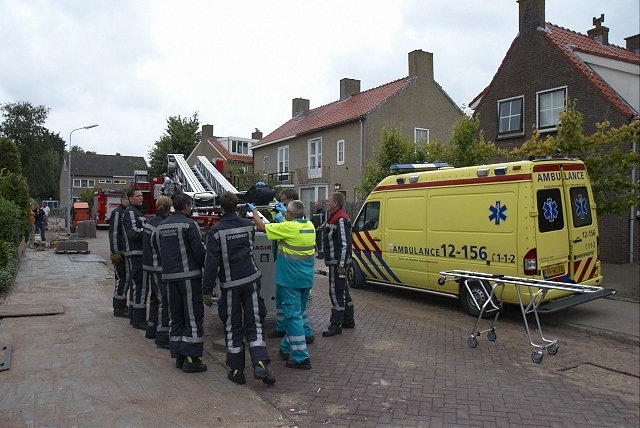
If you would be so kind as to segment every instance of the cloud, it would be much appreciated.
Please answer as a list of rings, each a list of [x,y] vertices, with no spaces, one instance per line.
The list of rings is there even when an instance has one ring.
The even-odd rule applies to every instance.
[[[94,2],[78,0],[31,0],[27,2],[0,0],[0,37],[4,42],[0,54],[0,103],[26,101],[52,109],[46,126],[66,139],[72,129],[96,123],[101,126],[73,134],[73,143],[97,152],[144,156],[166,129],[166,119],[171,116],[190,116],[198,110],[201,122],[214,124],[216,135],[249,137],[255,127],[267,134],[290,118],[292,98],[309,98],[312,108],[334,101],[339,97],[339,80],[346,77],[360,80],[363,91],[408,75],[407,54],[417,48],[434,53],[434,77],[458,105],[468,103],[489,84],[518,30],[518,3],[514,0],[475,1],[455,0],[366,0],[306,2],[283,1],[150,0]],[[584,33],[592,27],[591,18],[604,12],[612,43],[624,45],[624,37],[638,33],[639,1],[565,0],[546,0],[546,21]]]

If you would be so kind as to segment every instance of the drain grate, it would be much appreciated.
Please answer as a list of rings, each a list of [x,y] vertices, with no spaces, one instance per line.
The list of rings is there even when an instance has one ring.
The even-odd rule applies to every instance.
[[[7,345],[3,345],[0,349],[0,371],[8,370],[10,368],[11,352],[11,344],[5,344]]]

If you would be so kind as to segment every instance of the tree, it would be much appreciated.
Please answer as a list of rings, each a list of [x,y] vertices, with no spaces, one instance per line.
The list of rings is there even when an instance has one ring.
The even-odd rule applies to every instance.
[[[490,162],[492,157],[496,156],[499,152],[494,143],[484,141],[484,133],[480,128],[480,121],[478,117],[471,117],[464,115],[454,123],[452,136],[444,151],[444,155],[449,154],[448,158],[443,156],[443,160],[456,167],[461,167],[485,164]]]
[[[262,181],[262,176],[254,172],[253,166],[234,161],[227,161],[225,164],[225,176],[234,178],[233,184],[239,191],[248,190],[251,186],[257,182]]]
[[[198,117],[198,112],[195,112],[191,118],[183,118],[180,116],[172,116],[167,119],[167,127],[165,132],[155,144],[155,146],[149,151],[150,165],[149,172],[150,176],[158,176],[165,172],[167,167],[167,161],[166,159],[168,154],[182,154],[188,156],[195,147],[201,138],[200,125]]]
[[[382,179],[386,177],[390,174],[390,168],[393,164],[400,163],[416,163],[425,162],[427,158],[427,152],[425,144],[421,143],[415,144],[410,141],[409,137],[401,135],[400,131],[397,127],[388,132],[385,125],[382,130],[380,144],[377,149],[373,149],[373,160],[369,159],[362,174],[362,184],[356,187],[362,198],[366,198]]]
[[[558,153],[579,155],[585,164],[591,182],[598,215],[611,214],[626,215],[631,207],[640,205],[640,183],[631,181],[630,171],[640,165],[640,156],[637,151],[630,150],[633,142],[637,145],[640,141],[640,122],[636,121],[613,129],[609,122],[597,123],[597,132],[590,136],[583,136],[583,115],[575,109],[575,101],[569,101],[566,112],[560,113],[557,136],[547,136],[545,140],[540,140],[540,134],[537,130],[532,137],[520,147],[509,152],[509,156],[522,158],[533,155],[542,155]]]
[[[0,168],[12,173],[21,174],[22,170],[20,159],[20,154],[17,146],[10,138],[4,137],[0,137]]]
[[[57,195],[59,166],[60,166],[59,157],[52,148],[50,132],[43,126],[50,110],[43,106],[34,106],[27,102],[18,102],[16,103],[6,103],[0,107],[4,117],[2,125],[2,132],[4,136],[12,139],[19,149],[22,168],[22,173],[27,179],[31,196],[35,198],[51,197]]]
[[[36,107],[28,102],[18,102],[14,103],[6,103],[0,107],[0,111],[2,111],[4,118],[2,125],[2,132],[5,136],[10,138],[15,142],[19,149],[27,145],[34,139],[41,139],[45,132],[44,124],[48,116],[50,109],[41,105]]]
[[[402,136],[397,128],[389,132],[383,127],[380,146],[374,152],[373,161],[369,160],[364,170],[362,184],[358,186],[358,190],[364,199],[381,180],[390,174],[390,166],[396,163],[410,163],[445,162],[456,167],[468,166],[489,163],[492,157],[500,153],[493,142],[484,142],[484,135],[480,128],[479,119],[464,115],[454,123],[451,139],[444,145],[437,141],[413,144],[408,136]]]

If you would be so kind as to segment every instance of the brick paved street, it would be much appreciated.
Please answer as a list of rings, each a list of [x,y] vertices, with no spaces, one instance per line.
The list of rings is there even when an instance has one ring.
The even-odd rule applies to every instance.
[[[341,336],[323,338],[320,331],[327,325],[330,309],[327,278],[317,274],[313,291],[316,295],[309,310],[317,341],[309,347],[313,369],[309,371],[286,369],[278,356],[278,339],[269,339],[269,350],[273,360],[271,367],[279,380],[275,388],[255,387],[260,396],[302,427],[329,426],[372,426],[486,427],[503,426],[569,427],[639,426],[639,348],[567,327],[542,325],[544,337],[559,340],[560,348],[556,355],[546,354],[539,365],[530,360],[533,349],[524,336],[524,328],[518,308],[508,308],[496,324],[497,340],[491,343],[484,334],[478,338],[478,347],[471,349],[467,343],[475,320],[464,314],[456,301],[417,293],[373,286],[351,291],[356,307],[356,330],[345,330]],[[219,321],[215,320],[209,327],[209,334],[218,335],[222,332]],[[271,315],[266,330],[275,328]],[[224,353],[215,354],[223,361]]]
[[[640,426],[640,349],[637,342],[622,341],[557,322],[541,320],[545,338],[560,340],[558,355],[545,355],[540,365],[533,362],[518,307],[505,309],[496,326],[497,340],[492,342],[480,335],[476,349],[467,345],[475,320],[462,312],[457,301],[414,292],[375,286],[350,291],[356,306],[356,328],[333,338],[323,338],[320,331],[327,326],[330,308],[327,277],[317,274],[309,310],[317,341],[309,347],[313,369],[308,371],[286,369],[278,354],[278,339],[267,339],[277,383],[272,387],[250,378],[244,387],[226,380],[225,353],[214,349],[213,342],[224,336],[218,314],[205,310],[206,352],[204,358],[210,369],[205,373],[189,375],[176,370],[166,350],[159,349],[121,318],[113,318],[111,307],[113,284],[111,265],[94,261],[73,261],[83,256],[28,250],[7,304],[50,302],[64,306],[64,314],[40,317],[5,318],[0,321],[0,343],[13,343],[11,368],[0,373],[0,427],[44,426],[201,427],[318,427],[322,426],[385,427],[411,426],[428,427],[571,427]],[[98,231],[98,238],[89,240],[91,252],[108,260],[108,244],[105,231]],[[275,314],[268,315],[265,331],[275,329]],[[638,309],[636,302],[621,307]]]

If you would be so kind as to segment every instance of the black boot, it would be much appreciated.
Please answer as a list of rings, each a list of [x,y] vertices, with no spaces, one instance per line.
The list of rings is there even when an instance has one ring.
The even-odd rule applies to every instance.
[[[342,334],[342,324],[340,323],[331,323],[328,328],[328,329],[322,332],[323,337],[329,337],[337,335]]]
[[[231,369],[228,373],[228,379],[240,385],[242,385],[246,383],[246,378],[243,372],[243,370],[237,369]]]
[[[264,362],[260,361],[254,366],[254,378],[262,381],[266,384],[274,384],[276,381],[275,376],[268,370],[267,366]]]
[[[196,357],[186,356],[182,368],[183,372],[187,373],[200,372],[205,372],[207,369],[207,365],[201,362],[200,358]]]

